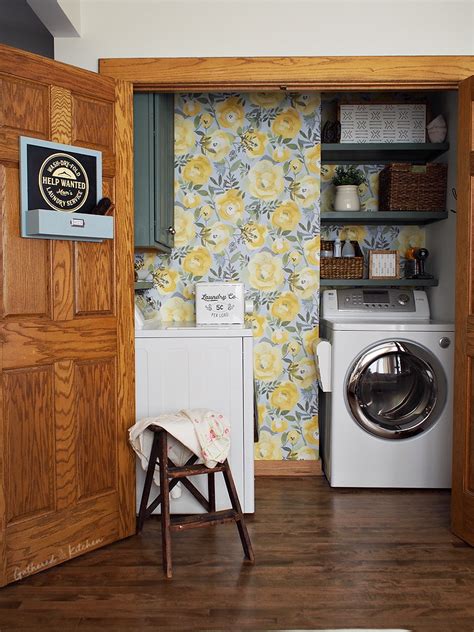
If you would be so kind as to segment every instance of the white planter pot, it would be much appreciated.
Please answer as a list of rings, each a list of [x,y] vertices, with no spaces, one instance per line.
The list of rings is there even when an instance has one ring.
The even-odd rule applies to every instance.
[[[360,203],[357,185],[342,185],[336,187],[336,192],[334,204],[334,211],[360,211]]]

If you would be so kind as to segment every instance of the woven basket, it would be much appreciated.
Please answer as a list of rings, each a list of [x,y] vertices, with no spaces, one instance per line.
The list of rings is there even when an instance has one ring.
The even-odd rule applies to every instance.
[[[355,251],[355,257],[320,257],[320,277],[323,279],[358,279],[363,278],[364,264],[364,258],[357,241],[351,241]],[[333,250],[334,242],[321,240],[321,250]]]
[[[445,210],[446,204],[447,174],[447,164],[431,163],[425,166],[417,166],[396,163],[388,166],[379,173],[379,211],[438,211]]]

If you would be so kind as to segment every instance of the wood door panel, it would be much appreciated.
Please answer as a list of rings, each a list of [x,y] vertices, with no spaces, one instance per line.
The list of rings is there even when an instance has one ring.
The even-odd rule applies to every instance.
[[[100,243],[74,242],[74,249],[75,262],[74,269],[75,307],[75,315],[109,314],[115,313],[115,295],[114,291],[115,283],[114,259],[115,253],[115,242],[111,240],[105,240]],[[102,195],[115,201],[115,194],[114,179],[104,177]]]
[[[49,365],[41,368],[31,368],[3,372],[3,416],[5,425],[6,441],[5,457],[8,475],[6,508],[7,524],[23,517],[54,510],[55,504],[54,483],[55,469],[50,467],[54,460],[54,436],[53,367]]]
[[[53,514],[45,514],[35,519],[11,525],[8,532],[9,537],[6,548],[7,573],[6,582],[15,581],[110,543],[118,539],[118,512],[116,500],[112,493],[103,496],[89,499],[61,512],[60,516]],[[36,543],[33,551],[31,544],[32,540]]]
[[[36,137],[47,138],[49,134],[49,122],[50,118],[49,103],[49,86],[44,84],[29,82],[2,74],[0,78],[0,92],[2,104],[0,111],[0,130],[6,129],[15,131],[18,135],[32,135]]]
[[[124,84],[0,45],[0,96],[2,100],[0,119],[0,382],[0,488],[0,586],[135,532],[134,459],[127,440],[127,429],[134,423],[133,282],[133,212],[131,135],[132,131],[132,89]],[[103,152],[103,192],[115,202],[117,210],[114,239],[98,244],[71,241],[23,239],[19,235],[19,133],[67,144],[92,147]],[[47,78],[38,84],[36,77]]]
[[[1,312],[3,317],[23,316],[50,316],[51,312],[50,281],[50,242],[45,240],[29,239],[20,238],[19,187],[19,169],[0,165],[0,212],[3,211],[0,217],[3,247],[1,251],[1,264],[3,288]]]
[[[76,359],[92,360],[108,356],[115,356],[117,352],[116,323],[114,318],[105,317],[98,319],[84,319],[61,322],[35,321],[6,322],[0,329],[0,335],[3,342],[3,368],[7,369],[30,366]]]
[[[114,139],[113,129],[114,110],[113,103],[82,97],[73,93],[72,102],[73,123],[72,132],[72,142],[79,145],[86,144],[99,150],[113,152],[114,148],[113,137]]]
[[[78,480],[78,495],[80,500],[114,488],[116,480],[116,419],[115,360],[105,359],[97,362],[77,362],[75,369],[76,415],[78,432],[77,449],[77,460],[79,465]]]

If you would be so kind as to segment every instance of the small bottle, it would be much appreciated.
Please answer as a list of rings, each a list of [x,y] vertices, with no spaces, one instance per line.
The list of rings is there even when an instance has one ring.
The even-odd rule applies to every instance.
[[[351,257],[355,257],[355,252],[354,247],[351,242],[350,240],[346,239],[344,245],[342,249],[342,257],[350,258]]]
[[[339,236],[337,236],[334,242],[334,246],[333,255],[335,257],[341,257],[341,242]]]

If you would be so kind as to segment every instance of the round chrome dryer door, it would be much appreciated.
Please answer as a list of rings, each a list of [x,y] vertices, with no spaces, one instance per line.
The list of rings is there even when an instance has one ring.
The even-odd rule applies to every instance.
[[[414,436],[427,430],[435,423],[444,406],[446,399],[446,379],[441,366],[433,354],[426,349],[412,342],[400,341],[387,341],[372,347],[358,358],[349,372],[347,383],[347,400],[351,411],[358,424],[366,431],[373,435],[387,439],[402,439]]]

